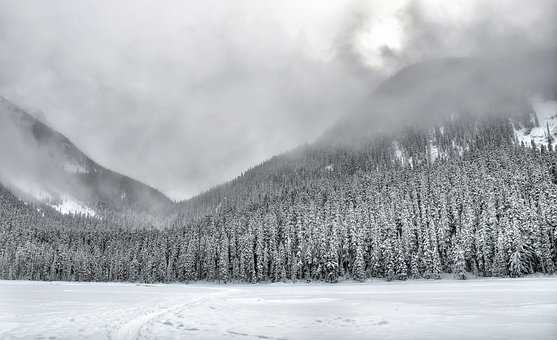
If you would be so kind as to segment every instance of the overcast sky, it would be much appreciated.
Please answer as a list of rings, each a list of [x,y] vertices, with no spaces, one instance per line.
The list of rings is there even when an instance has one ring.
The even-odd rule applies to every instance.
[[[233,1],[139,0],[44,1],[0,0],[0,94],[32,111],[67,136],[98,163],[155,186],[173,199],[184,199],[238,175],[242,171],[278,153],[314,139],[341,117],[358,106],[380,81],[405,65],[434,57],[514,53],[520,48],[554,47],[556,39],[556,0],[452,0],[387,0],[383,1],[323,0],[237,0]]]

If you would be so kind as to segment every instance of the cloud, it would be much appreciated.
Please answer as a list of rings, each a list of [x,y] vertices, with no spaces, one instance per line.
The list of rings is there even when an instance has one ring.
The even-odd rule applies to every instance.
[[[275,154],[315,138],[331,119],[344,113],[342,103],[350,102],[353,95],[351,75],[346,75],[339,64],[331,58],[332,48],[330,41],[335,34],[334,11],[343,5],[340,0],[322,9],[318,3],[309,2],[300,7],[293,0],[287,4],[240,1],[233,4],[219,1],[196,2],[169,1],[164,7],[155,1],[91,1],[79,2],[55,1],[47,3],[37,1],[31,4],[1,2],[0,48],[4,51],[0,61],[0,92],[15,102],[43,111],[46,119],[102,164],[158,187],[175,198],[187,197],[233,177],[246,168]]]
[[[355,25],[350,26],[351,45],[348,54],[367,68],[385,76],[395,75],[380,85],[378,93],[372,94],[347,117],[343,118],[327,132],[321,140],[345,141],[349,142],[358,141],[362,137],[398,129],[402,126],[430,125],[454,113],[464,113],[477,115],[509,113],[518,109],[528,113],[528,99],[538,95],[550,97],[557,95],[557,2],[537,0],[527,4],[517,1],[457,1],[417,0],[397,3],[385,8],[377,14],[372,7],[360,6]]]
[[[550,44],[555,35],[554,5],[548,0],[535,0],[527,4],[517,1],[454,1],[395,1],[311,0],[301,2],[292,0],[278,1],[241,0],[232,2],[214,0],[202,1],[104,0],[68,1],[0,1],[0,93],[22,105],[42,112],[50,124],[64,133],[94,159],[106,166],[155,186],[175,199],[185,198],[234,177],[247,168],[276,154],[316,138],[334,122],[350,112],[365,111],[369,103],[365,100],[379,82],[405,65],[434,57],[503,53],[511,46],[529,49]]]
[[[353,38],[353,49],[364,64],[391,74],[407,65],[425,60],[447,57],[466,57],[513,54],[518,54],[537,49],[554,49],[557,45],[557,2],[550,0],[535,0],[526,2],[517,0],[457,0],[453,1],[435,0],[400,0],[385,2],[364,2],[357,7],[359,22],[351,27],[350,34]]]

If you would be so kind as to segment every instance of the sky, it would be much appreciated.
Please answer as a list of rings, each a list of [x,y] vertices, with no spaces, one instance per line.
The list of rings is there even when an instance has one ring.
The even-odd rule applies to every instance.
[[[450,56],[502,55],[538,48],[554,48],[557,40],[556,2],[552,0],[519,1],[515,0],[400,0],[378,1],[333,0],[277,1],[253,0],[219,1],[165,0],[86,0],[80,1],[0,0],[0,94],[25,108],[64,134],[93,159],[105,166],[156,187],[174,200],[185,199],[235,177],[248,168],[298,145],[313,141],[345,115],[361,107],[377,85],[402,67],[425,60]]]

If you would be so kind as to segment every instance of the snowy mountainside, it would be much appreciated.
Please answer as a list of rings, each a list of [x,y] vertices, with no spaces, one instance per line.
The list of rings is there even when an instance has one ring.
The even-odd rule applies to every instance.
[[[532,127],[523,127],[519,122],[515,128],[515,133],[518,143],[524,144],[526,146],[531,147],[533,142],[537,146],[543,145],[546,147],[557,148],[557,101],[544,101],[540,99],[533,100],[534,111],[531,116],[532,123]]]
[[[534,147],[538,149],[542,147],[554,150],[557,146],[557,101],[545,100],[538,98],[533,98],[532,101],[531,109],[525,109],[521,115],[522,119],[517,119],[516,113],[514,116],[508,115],[508,122],[512,128],[514,139],[513,143],[530,148]],[[446,139],[447,129],[446,125],[439,125],[435,127],[428,129],[425,135],[426,144],[424,150],[428,162],[434,162],[441,159],[447,159],[455,156],[462,157],[466,151],[470,151],[471,143],[464,138],[453,137],[449,140]],[[409,156],[407,150],[395,139],[392,143],[393,162],[396,162],[405,166],[414,166],[414,160],[412,156]],[[507,122],[500,121],[501,126],[505,126]]]
[[[453,58],[426,61],[406,67],[382,83],[371,93],[364,108],[356,112],[349,112],[313,143],[301,146],[253,167],[233,180],[211,189],[178,205],[178,210],[186,220],[192,217],[200,218],[231,206],[236,208],[254,206],[282,194],[280,186],[295,182],[297,176],[315,180],[321,178],[349,176],[358,171],[368,171],[400,166],[405,167],[424,166],[437,161],[463,158],[470,152],[487,148],[495,150],[525,141],[534,140],[538,148],[544,144],[544,134],[548,125],[555,136],[557,121],[552,104],[557,97],[557,51],[551,50],[528,55],[519,55],[500,60],[491,59]],[[257,193],[262,189],[269,192],[267,196]]]
[[[95,224],[103,222],[100,218],[88,218],[92,215],[80,214],[61,214],[56,208],[44,204],[38,205],[30,201],[23,200],[13,194],[13,193],[0,183],[0,218],[3,228],[0,233],[4,233],[3,237],[7,238],[14,237],[13,235],[9,236],[13,229],[22,227],[29,228],[33,227],[52,228],[59,228],[66,229],[76,225],[76,219],[87,218]]]
[[[128,177],[114,172],[99,165],[82,152],[68,139],[5,98],[0,98],[0,137],[1,141],[0,152],[2,163],[0,170],[0,182],[23,199],[47,205],[64,214],[82,214],[90,216],[98,216],[110,212],[122,213],[127,212],[154,214],[162,214],[172,206],[172,202],[157,190]]]

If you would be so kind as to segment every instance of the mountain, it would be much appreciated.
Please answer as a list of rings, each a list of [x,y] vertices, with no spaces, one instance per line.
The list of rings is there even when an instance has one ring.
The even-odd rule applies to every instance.
[[[176,262],[178,279],[240,280],[244,281],[317,280],[335,281],[338,277],[362,279],[377,277],[390,279],[435,278],[446,272],[463,279],[470,274],[484,276],[516,276],[536,272],[554,272],[557,265],[557,173],[557,90],[556,63],[549,52],[532,56],[506,60],[450,59],[436,60],[409,66],[382,83],[359,112],[351,112],[314,143],[296,148],[250,169],[233,180],[179,204],[181,214],[175,224],[182,236]]]
[[[338,175],[352,175],[356,170],[370,171],[376,166],[382,167],[427,165],[441,159],[462,158],[464,152],[492,145],[494,149],[513,144],[531,147],[533,142],[539,147],[557,149],[557,50],[548,50],[525,55],[507,56],[503,58],[448,58],[431,60],[407,66],[380,84],[371,94],[360,110],[346,114],[313,143],[276,156],[246,171],[235,179],[178,204],[183,218],[200,218],[231,206],[235,209],[258,204],[269,197],[262,196],[260,192],[280,192],[283,184],[304,173],[313,179]],[[367,161],[363,169],[354,164]]]
[[[101,216],[109,214],[159,215],[168,213],[173,203],[159,191],[138,181],[110,170],[98,164],[81,151],[67,138],[8,100],[0,97],[0,155],[2,162],[0,169],[0,182],[21,198],[39,204],[47,205],[64,214],[83,214],[91,216]]]
[[[515,277],[533,273],[555,273],[557,266],[557,130],[557,87],[554,83],[555,62],[541,54],[529,57],[517,57],[506,60],[451,59],[430,61],[406,67],[378,87],[358,112],[350,112],[315,142],[276,156],[248,170],[234,179],[173,207],[170,225],[160,229],[104,228],[94,232],[88,228],[57,228],[49,223],[19,223],[18,218],[1,217],[0,232],[17,237],[0,238],[0,277],[9,279],[86,280],[165,282],[202,280],[251,282],[297,280],[321,280],[331,282],[343,279],[383,278],[389,280],[416,278],[436,279],[446,274],[461,279],[471,276],[492,276]],[[68,225],[78,225],[83,222],[72,218]],[[43,221],[39,214],[33,220]],[[29,256],[38,252],[43,256]]]

